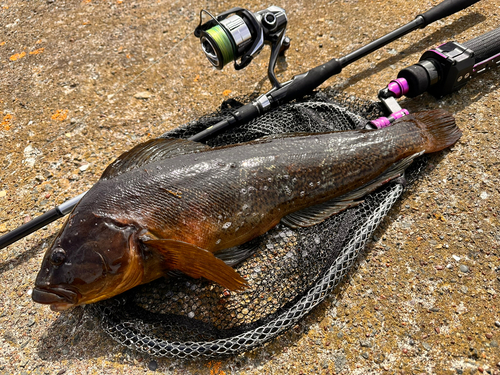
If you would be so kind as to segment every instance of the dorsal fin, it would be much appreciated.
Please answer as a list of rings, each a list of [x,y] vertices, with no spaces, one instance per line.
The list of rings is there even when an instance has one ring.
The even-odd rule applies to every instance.
[[[110,164],[102,174],[101,179],[107,180],[126,172],[156,161],[167,159],[174,156],[208,149],[210,147],[201,143],[177,138],[157,138],[145,142],[136,146],[118,157],[115,161]]]
[[[385,171],[373,180],[358,188],[348,193],[329,201],[294,212],[282,218],[280,222],[292,228],[313,226],[320,223],[329,217],[351,207],[358,205],[363,202],[358,200],[388,182],[402,175],[407,167],[411,164],[416,157],[420,156],[425,152],[420,152],[403,159],[395,163]]]

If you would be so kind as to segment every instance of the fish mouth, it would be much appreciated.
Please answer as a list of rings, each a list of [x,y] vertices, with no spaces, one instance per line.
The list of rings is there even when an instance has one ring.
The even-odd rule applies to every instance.
[[[61,287],[53,287],[49,288],[35,287],[33,290],[32,297],[33,301],[43,304],[50,304],[51,310],[56,311],[61,311],[66,310],[76,305],[78,300],[78,293]]]

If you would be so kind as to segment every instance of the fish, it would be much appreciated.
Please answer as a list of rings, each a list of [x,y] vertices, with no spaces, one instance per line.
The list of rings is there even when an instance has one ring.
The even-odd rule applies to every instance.
[[[313,226],[342,211],[360,204],[364,196],[390,181],[400,177],[416,157],[445,149],[458,141],[462,134],[452,115],[443,110],[433,110],[405,116],[389,127],[376,130],[355,130],[320,133],[292,133],[266,136],[253,141],[213,148],[197,142],[175,138],[157,138],[138,145],[120,156],[105,169],[99,180],[77,204],[44,256],[32,293],[33,301],[49,305],[54,312],[110,298],[137,286],[179,272],[194,278],[202,277],[233,291],[245,290],[250,285],[233,267],[253,254],[251,247],[240,246],[265,233],[281,222],[292,228]]]

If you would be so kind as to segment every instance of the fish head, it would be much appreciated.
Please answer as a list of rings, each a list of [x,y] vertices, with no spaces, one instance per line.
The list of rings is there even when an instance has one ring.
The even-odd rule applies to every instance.
[[[140,284],[143,274],[142,262],[137,237],[137,229],[132,225],[124,225],[110,218],[104,218],[90,214],[85,217],[75,214],[70,217],[44,256],[41,267],[36,279],[32,295],[32,299],[36,302],[44,304],[50,304],[53,311],[62,311],[74,306],[91,303],[112,297]]]

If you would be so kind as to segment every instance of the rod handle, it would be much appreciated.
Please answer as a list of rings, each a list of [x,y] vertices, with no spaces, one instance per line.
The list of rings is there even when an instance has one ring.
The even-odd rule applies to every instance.
[[[500,27],[466,42],[462,43],[464,47],[473,51],[476,63],[486,60],[500,53]]]
[[[294,77],[289,85],[283,87],[274,91],[270,92],[268,96],[274,107],[279,106],[292,100],[300,98],[309,93],[315,89],[333,75],[339,74],[342,70],[341,60],[333,59],[328,62],[312,69],[307,72]]]

